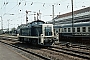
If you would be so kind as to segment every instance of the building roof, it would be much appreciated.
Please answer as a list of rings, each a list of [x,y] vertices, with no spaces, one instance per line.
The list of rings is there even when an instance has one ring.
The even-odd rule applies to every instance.
[[[90,11],[90,7],[88,7],[86,8],[74,11],[74,14],[77,14],[86,12]],[[56,15],[58,16],[53,19],[56,19],[64,17],[71,16],[72,14],[72,12],[68,12],[70,13],[66,13],[61,15]]]

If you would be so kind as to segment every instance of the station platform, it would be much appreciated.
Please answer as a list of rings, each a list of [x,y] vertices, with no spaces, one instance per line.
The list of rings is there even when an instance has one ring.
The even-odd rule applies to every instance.
[[[0,43],[0,60],[29,60],[16,53],[12,50],[8,48],[4,45]]]

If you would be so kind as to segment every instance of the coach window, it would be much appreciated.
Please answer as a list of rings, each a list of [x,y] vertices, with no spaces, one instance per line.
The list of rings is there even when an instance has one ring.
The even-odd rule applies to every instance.
[[[55,33],[55,28],[54,31]]]
[[[68,32],[70,32],[70,28],[68,28]]]
[[[85,32],[86,32],[86,27],[82,27],[82,31]]]
[[[66,28],[64,28],[64,32],[66,32]]]
[[[78,27],[77,30],[77,32],[80,32],[80,27]]]
[[[60,33],[60,29],[59,27],[59,31]]]
[[[54,36],[55,34],[55,28],[54,30]]]
[[[90,32],[90,27],[88,27],[88,32]]]
[[[58,33],[58,30],[56,30],[56,33]]]
[[[75,32],[75,28],[73,28],[73,32]]]
[[[64,32],[64,28],[63,27],[62,32]]]

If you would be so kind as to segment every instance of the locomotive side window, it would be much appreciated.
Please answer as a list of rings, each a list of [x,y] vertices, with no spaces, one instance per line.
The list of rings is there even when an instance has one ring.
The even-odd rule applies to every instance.
[[[77,32],[80,32],[80,27],[77,27]]]
[[[82,27],[82,32],[86,32],[86,27]]]
[[[88,27],[88,32],[90,32],[90,27]]]

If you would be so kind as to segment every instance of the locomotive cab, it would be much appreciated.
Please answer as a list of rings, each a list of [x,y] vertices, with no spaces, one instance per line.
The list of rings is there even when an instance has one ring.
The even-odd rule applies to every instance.
[[[44,24],[42,25],[42,29],[41,40],[41,44],[47,45],[48,44],[52,44],[53,41],[52,40],[53,36],[54,38],[53,29],[53,25],[51,24]]]
[[[55,38],[54,35],[53,28],[53,24],[44,24],[43,23],[42,28],[41,40],[41,44],[46,45],[51,45],[57,40],[59,39],[57,38]]]

